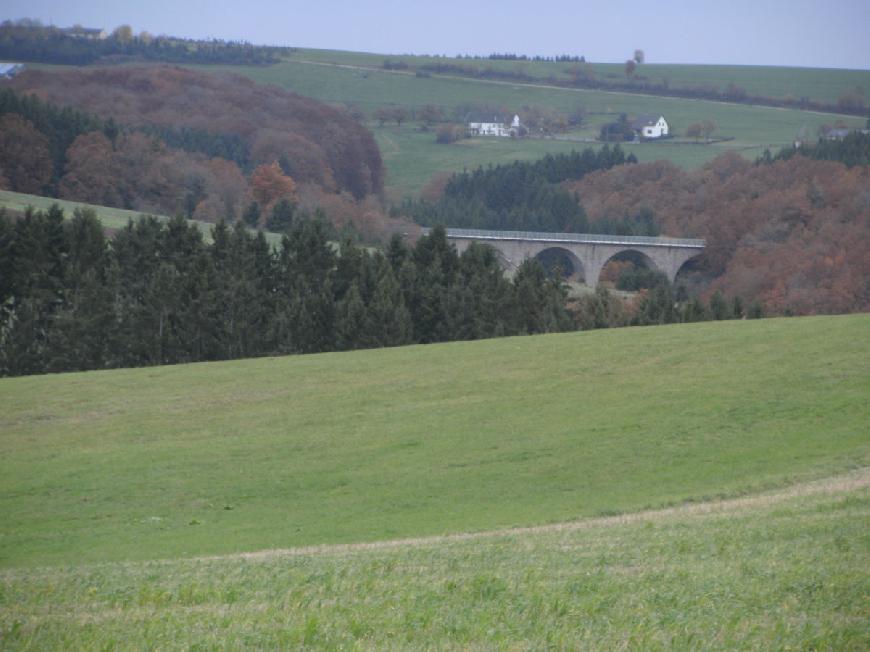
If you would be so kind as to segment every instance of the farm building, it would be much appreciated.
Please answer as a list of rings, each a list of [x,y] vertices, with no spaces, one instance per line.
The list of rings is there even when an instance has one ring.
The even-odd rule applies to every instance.
[[[487,135],[503,137],[517,136],[521,125],[519,116],[515,115],[509,126],[507,120],[500,116],[480,114],[469,114],[466,118],[469,135]]]
[[[669,135],[669,126],[663,115],[646,114],[644,115],[638,115],[631,125],[631,127],[638,135],[641,139],[653,139],[663,137]]]
[[[62,28],[61,31],[68,36],[81,39],[90,40],[104,40],[108,37],[108,33],[103,28],[88,28],[77,25],[69,28]]]
[[[15,63],[0,62],[0,79],[10,79],[22,71],[24,67],[23,64]]]

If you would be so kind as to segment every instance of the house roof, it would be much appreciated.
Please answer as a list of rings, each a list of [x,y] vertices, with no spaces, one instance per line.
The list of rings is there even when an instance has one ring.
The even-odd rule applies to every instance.
[[[504,124],[509,121],[502,116],[486,113],[477,113],[473,112],[466,115],[465,121],[469,123],[487,123]]]
[[[639,114],[631,124],[632,129],[638,130],[648,126],[654,126],[663,115],[661,114]]]
[[[62,31],[69,34],[81,34],[98,35],[105,31],[101,28],[90,28],[86,27],[74,26],[75,27],[62,28],[61,32]]]
[[[23,69],[23,65],[18,63],[14,63],[0,62],[0,76],[11,76]]]

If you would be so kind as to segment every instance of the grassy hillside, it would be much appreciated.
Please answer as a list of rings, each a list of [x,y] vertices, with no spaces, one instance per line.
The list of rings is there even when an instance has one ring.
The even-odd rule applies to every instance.
[[[706,145],[689,142],[662,144],[645,143],[632,149],[640,160],[667,159],[685,167],[695,167],[732,148],[753,159],[767,148],[774,150],[792,143],[801,131],[813,139],[819,126],[841,120],[857,128],[865,123],[859,118],[803,111],[603,91],[569,89],[550,86],[513,83],[437,75],[422,79],[410,72],[358,67],[364,65],[381,66],[384,56],[360,60],[353,52],[338,56],[308,56],[311,51],[303,51],[296,58],[268,67],[210,66],[197,69],[241,73],[261,83],[274,84],[329,103],[358,105],[369,115],[380,106],[404,106],[414,109],[430,103],[447,111],[466,103],[489,103],[520,112],[523,106],[535,106],[569,113],[580,104],[587,112],[587,124],[572,135],[581,138],[595,138],[602,124],[616,119],[620,113],[664,113],[675,135],[683,136],[689,124],[710,119],[718,125],[714,136],[734,139],[724,143]],[[412,122],[391,131],[369,124],[382,148],[398,133],[403,146],[383,153],[387,169],[386,190],[393,199],[416,192],[436,173],[538,156],[544,153],[589,146],[584,143],[567,144],[551,140],[526,140],[519,143],[488,143],[494,138],[480,138],[461,151],[461,145],[435,145],[433,133],[420,133]],[[748,68],[765,78],[760,69]]]
[[[637,68],[636,74],[644,76],[654,83],[666,78],[671,88],[711,86],[721,90],[730,84],[742,87],[751,95],[766,96],[777,98],[808,98],[815,101],[835,103],[842,94],[852,92],[857,87],[870,88],[870,70],[856,70],[788,67],[646,63]],[[556,62],[468,60],[451,57],[433,57],[402,55],[392,55],[316,49],[300,49],[290,59],[295,60],[375,68],[381,68],[385,60],[405,63],[412,68],[429,64],[449,64],[504,71],[514,71],[545,80],[550,77],[570,79],[568,71],[577,64],[570,62]],[[625,76],[623,63],[589,63],[590,68],[603,80],[623,80]]]
[[[588,148],[599,149],[600,144],[551,140],[518,140],[507,138],[475,138],[462,140],[450,145],[436,144],[433,133],[420,131],[415,125],[391,125],[381,126],[371,125],[387,170],[386,189],[389,197],[396,200],[409,195],[416,195],[439,173],[450,173],[487,165],[508,164],[518,160],[536,160],[548,153],[568,152]],[[665,159],[685,168],[696,168],[726,151],[735,151],[752,159],[763,154],[764,146],[730,142],[715,145],[662,143],[620,144],[626,153],[633,153],[642,162]]]
[[[138,211],[127,210],[54,198],[0,190],[0,208],[6,208],[13,211],[22,212],[29,206],[39,210],[47,210],[54,204],[59,205],[64,211],[67,218],[71,217],[76,209],[87,208],[94,210],[98,218],[106,229],[115,230],[124,228],[131,219],[135,221],[142,213]],[[206,240],[210,242],[213,224],[194,220],[188,220],[199,228]],[[267,232],[265,237],[274,244],[280,241],[280,235]],[[167,216],[157,215],[159,220],[169,220]]]
[[[398,546],[331,548],[237,557],[0,571],[0,641],[5,649],[464,649],[815,649],[866,650],[870,645],[867,598],[870,588],[870,542],[866,528],[870,514],[870,476],[865,472],[837,481],[810,485],[802,490],[719,504],[702,504],[670,513],[645,513],[635,518],[590,520],[564,530],[505,533],[465,540],[426,540]]]
[[[628,329],[355,352],[0,380],[3,409],[0,421],[0,566],[17,566],[132,559],[169,558],[311,544],[366,541],[548,523],[755,490],[865,465],[870,459],[867,395],[870,391],[868,314]]]

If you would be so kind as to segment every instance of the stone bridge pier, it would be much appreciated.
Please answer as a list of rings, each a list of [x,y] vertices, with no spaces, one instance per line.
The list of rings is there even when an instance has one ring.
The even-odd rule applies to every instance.
[[[687,261],[701,253],[705,246],[704,240],[664,238],[641,236],[613,236],[593,234],[581,234],[491,231],[464,229],[447,229],[447,236],[461,254],[473,241],[494,247],[508,274],[513,274],[525,259],[537,257],[548,251],[557,251],[569,258],[576,272],[581,273],[586,284],[593,288],[597,286],[601,271],[608,261],[620,254],[631,252],[649,268],[663,273],[672,283],[681,268]]]

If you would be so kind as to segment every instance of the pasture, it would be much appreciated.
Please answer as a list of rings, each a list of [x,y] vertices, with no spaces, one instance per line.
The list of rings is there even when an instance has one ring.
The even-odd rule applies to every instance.
[[[638,328],[240,361],[0,379],[0,515],[0,567],[184,557],[316,544],[372,541],[558,522],[754,491],[841,472],[868,463],[869,315],[855,315]]]
[[[6,649],[179,649],[183,648],[430,649],[814,649],[863,650],[870,646],[868,623],[870,476],[865,472],[758,497],[619,518],[593,519],[562,529],[497,533],[469,539],[427,540],[377,547],[333,547],[233,557],[95,564],[0,571],[0,643]]]
[[[600,149],[602,144],[559,140],[526,139],[520,140],[508,138],[484,137],[465,139],[449,145],[435,143],[434,131],[421,131],[417,124],[387,125],[382,127],[372,124],[371,129],[379,146],[386,170],[385,189],[388,198],[399,202],[404,196],[416,196],[436,177],[488,165],[509,164],[518,160],[536,160],[549,153],[554,154],[589,148]],[[742,145],[729,142],[710,145],[666,142],[658,143],[647,142],[640,144],[625,143],[620,145],[626,153],[634,153],[640,162],[645,162],[666,159],[684,168],[697,168],[726,151],[735,151],[744,156],[755,158],[763,154],[764,148],[760,146]]]
[[[229,362],[0,379],[0,647],[12,650],[143,648],[491,649],[540,648],[866,649],[869,644],[870,536],[868,314],[651,327]]]
[[[852,92],[858,87],[870,90],[870,71],[854,69],[834,69],[775,66],[645,63],[637,68],[636,75],[646,77],[650,82],[659,83],[665,78],[671,88],[707,86],[721,90],[731,84],[744,88],[750,95],[767,96],[775,98],[807,98],[811,100],[836,104],[841,95]],[[302,48],[289,57],[288,61],[305,61],[381,69],[385,60],[404,63],[412,69],[422,65],[450,64],[485,70],[513,71],[538,78],[545,83],[549,77],[570,80],[570,70],[578,65],[573,62],[550,62],[460,59],[450,56],[428,56],[396,55]],[[606,81],[622,81],[626,78],[623,63],[599,63],[591,62],[587,65],[600,78]]]

